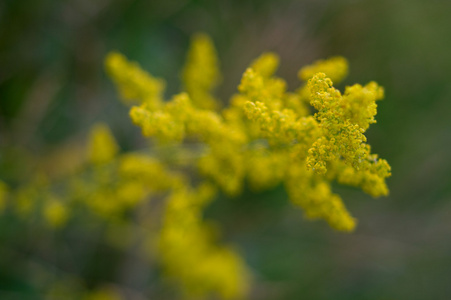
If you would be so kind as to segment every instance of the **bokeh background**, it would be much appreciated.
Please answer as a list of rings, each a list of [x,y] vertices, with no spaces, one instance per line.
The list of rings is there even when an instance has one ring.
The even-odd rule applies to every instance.
[[[180,91],[179,75],[191,35],[199,31],[208,33],[216,44],[223,73],[223,83],[217,94],[226,101],[235,90],[245,67],[262,52],[270,50],[279,53],[282,62],[278,75],[286,79],[291,90],[298,86],[297,72],[300,67],[317,59],[338,55],[344,55],[350,62],[350,75],[342,86],[374,80],[386,88],[386,98],[378,106],[377,123],[366,133],[372,149],[392,165],[393,175],[388,181],[390,197],[374,199],[353,188],[336,187],[351,211],[359,220],[358,228],[352,235],[335,232],[322,223],[304,221],[301,211],[292,207],[281,187],[258,195],[248,192],[236,200],[218,199],[206,212],[207,217],[221,224],[223,241],[236,245],[253,271],[256,282],[250,299],[451,299],[451,38],[451,1],[441,0],[320,0],[240,1],[174,0],[170,1],[114,0],[16,1],[0,1],[0,178],[14,187],[20,184],[32,170],[43,165],[55,172],[71,163],[71,157],[57,155],[64,149],[80,149],[91,125],[101,120],[109,124],[123,151],[136,149],[142,145],[139,129],[131,125],[127,110],[119,102],[115,88],[104,72],[103,59],[110,50],[119,50],[154,75],[165,78],[168,83],[167,97]],[[0,299],[45,299],[41,283],[68,273],[81,286],[92,288],[104,283],[128,291],[128,299],[178,299],[155,270],[144,270],[134,261],[123,264],[120,255],[97,240],[99,229],[83,239],[74,229],[56,234],[43,233],[9,215],[0,217]]]

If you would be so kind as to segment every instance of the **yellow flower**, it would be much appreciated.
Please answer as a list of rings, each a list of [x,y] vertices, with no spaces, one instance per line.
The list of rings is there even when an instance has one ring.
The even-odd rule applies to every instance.
[[[186,63],[182,73],[182,77],[185,88],[195,106],[204,109],[217,109],[221,103],[212,95],[213,90],[218,84],[220,80],[220,75],[216,51],[209,36],[199,33],[192,37],[190,48],[187,57]]]
[[[194,190],[186,187],[174,190],[169,197],[163,227],[159,241],[160,257],[168,276],[178,283],[188,297],[201,298],[210,295],[217,294],[223,299],[231,299],[242,298],[247,294],[249,281],[248,272],[241,258],[231,247],[218,246],[213,243],[213,233],[210,226],[202,221],[201,216],[202,208],[215,196],[215,191],[211,185],[205,184]]]
[[[267,78],[271,77],[275,72],[277,69],[279,65],[279,59],[278,55],[274,53],[269,52],[263,54],[252,63],[250,67],[252,69],[257,73],[261,75],[262,77]]]
[[[143,103],[156,108],[161,102],[165,87],[165,83],[162,79],[156,78],[141,69],[137,63],[130,62],[121,54],[117,52],[110,52],[105,59],[105,64],[107,72],[116,84],[123,100],[127,103],[132,102]]]
[[[298,74],[302,84],[293,91],[287,91],[286,81],[276,76],[280,58],[275,53],[265,53],[252,62],[244,72],[236,94],[232,95],[229,106],[221,109],[223,103],[212,94],[221,79],[216,51],[210,38],[202,33],[193,37],[182,74],[184,91],[164,102],[165,81],[151,75],[116,51],[107,55],[105,62],[106,70],[116,85],[123,101],[131,107],[129,113],[132,122],[140,128],[144,136],[152,139],[153,150],[141,149],[137,152],[122,153],[106,124],[97,124],[92,128],[87,149],[89,162],[77,173],[52,181],[41,175],[34,176],[33,180],[12,192],[0,180],[0,211],[4,208],[7,196],[23,219],[40,214],[52,229],[63,228],[70,216],[70,207],[81,208],[108,223],[106,241],[122,251],[139,240],[152,251],[146,254],[157,256],[167,278],[176,283],[187,298],[247,299],[251,283],[249,268],[233,246],[219,244],[220,232],[216,224],[203,218],[204,210],[220,191],[230,197],[239,195],[247,183],[252,190],[262,191],[283,185],[291,202],[302,210],[306,218],[323,220],[336,230],[349,232],[355,229],[357,221],[347,209],[341,197],[332,191],[333,182],[354,186],[374,197],[389,194],[386,180],[391,174],[391,168],[387,161],[372,153],[364,133],[376,121],[377,103],[384,95],[384,89],[374,82],[363,85],[356,84],[345,88],[343,94],[332,85],[344,79],[348,72],[348,63],[342,56],[319,61],[301,69]],[[86,300],[120,300],[122,296],[112,288],[100,288],[84,295]]]
[[[166,211],[158,241],[159,256],[168,277],[176,281],[188,297],[199,298],[216,294],[221,298],[245,298],[250,284],[247,267],[234,249],[214,243],[217,234],[213,227],[202,219],[202,210],[215,194],[214,184],[227,194],[233,196],[238,195],[247,181],[254,190],[264,190],[283,183],[292,203],[302,208],[308,219],[323,219],[333,228],[343,231],[352,231],[357,223],[346,208],[340,196],[332,192],[331,184],[334,180],[342,184],[357,186],[372,196],[386,195],[388,191],[385,179],[391,175],[388,163],[371,152],[364,133],[375,120],[377,101],[383,98],[383,89],[373,82],[364,86],[356,85],[346,88],[343,94],[333,86],[332,80],[338,82],[344,79],[348,72],[347,61],[341,57],[334,57],[303,68],[299,71],[299,79],[309,81],[294,92],[288,92],[286,82],[274,75],[279,63],[278,55],[265,52],[245,70],[236,94],[232,96],[229,107],[219,110],[220,102],[212,94],[220,80],[217,58],[212,42],[206,35],[200,34],[193,37],[182,76],[185,92],[175,95],[170,101],[162,102],[157,95],[146,90],[146,86],[155,91],[155,80],[135,65],[130,65],[122,55],[107,59],[107,65],[122,94],[130,98],[137,98],[142,101],[130,110],[130,118],[141,129],[144,136],[157,139],[157,144],[171,142],[181,148],[198,142],[205,146],[192,160],[188,174],[164,164],[156,158],[140,155],[124,155],[119,158],[119,179],[114,190],[99,191],[99,195],[133,206],[151,192],[164,192],[168,194]],[[195,171],[210,181],[196,188],[192,188],[188,176]],[[133,76],[119,76],[121,69],[128,69]],[[317,111],[313,116],[309,104]]]
[[[107,163],[113,160],[117,153],[119,149],[114,138],[111,133],[108,127],[104,124],[96,124],[91,130],[89,144],[89,159],[91,163],[96,164],[102,164]]]
[[[326,60],[320,60],[310,65],[304,67],[299,71],[298,76],[301,80],[306,81],[313,77],[317,73],[321,73],[319,72],[325,73],[327,77],[331,79],[334,82],[338,83],[342,81],[346,77],[348,73],[348,63],[346,59],[340,56],[335,56],[337,57],[332,57]]]
[[[54,195],[49,195],[44,205],[44,209],[43,213],[46,221],[52,228],[59,228],[63,226],[66,222],[68,218],[68,211],[66,207],[59,198],[58,200]]]

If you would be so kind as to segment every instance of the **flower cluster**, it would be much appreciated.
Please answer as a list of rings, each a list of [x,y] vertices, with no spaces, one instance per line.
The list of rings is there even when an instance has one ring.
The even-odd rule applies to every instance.
[[[285,80],[274,76],[279,63],[279,57],[273,53],[265,53],[255,60],[244,73],[238,89],[239,93],[232,96],[229,106],[220,111],[216,108],[223,106],[212,93],[219,80],[217,61],[211,41],[204,35],[197,35],[193,39],[183,74],[185,92],[175,95],[170,101],[149,103],[140,96],[139,83],[131,82],[133,78],[140,78],[144,72],[131,62],[124,62],[119,69],[115,61],[121,54],[113,53],[107,57],[106,64],[110,74],[120,91],[130,90],[139,106],[133,106],[130,111],[131,120],[142,129],[144,137],[156,137],[160,143],[172,142],[177,143],[196,140],[206,146],[204,152],[194,161],[200,173],[226,193],[233,196],[239,194],[246,181],[254,189],[262,190],[283,183],[293,203],[302,207],[307,217],[326,220],[333,228],[344,231],[352,231],[357,223],[346,209],[339,195],[332,193],[331,182],[335,180],[340,183],[361,187],[363,191],[373,196],[387,195],[388,191],[385,180],[390,174],[390,167],[386,161],[371,153],[364,133],[375,120],[376,101],[383,98],[383,89],[373,82],[363,86],[357,84],[346,88],[343,95],[333,87],[332,80],[339,82],[348,74],[347,61],[341,57],[334,57],[303,68],[299,72],[299,78],[307,83],[294,92],[287,92]],[[198,273],[186,275],[183,261],[174,260],[171,274],[187,285],[197,286],[192,282]],[[189,193],[169,198],[169,209],[177,202],[183,203],[195,198]],[[192,218],[190,209],[186,208],[178,219]],[[175,247],[161,251],[170,253],[179,251]],[[318,111],[311,116],[309,104]],[[165,225],[163,233],[171,229],[171,225]]]
[[[246,185],[258,192],[283,184],[293,205],[301,207],[307,218],[324,220],[333,228],[343,231],[353,231],[357,222],[347,210],[340,196],[332,192],[331,182],[359,187],[365,192],[375,197],[389,194],[385,181],[390,174],[390,167],[387,162],[371,152],[364,133],[375,120],[377,101],[383,98],[383,89],[374,82],[346,87],[343,94],[332,85],[342,81],[349,71],[345,58],[335,57],[306,66],[299,71],[300,88],[288,92],[286,81],[274,75],[280,62],[275,53],[264,53],[245,70],[236,94],[232,95],[228,107],[213,94],[221,79],[216,52],[210,38],[202,33],[193,37],[182,76],[184,91],[166,101],[163,97],[165,86],[164,80],[154,77],[116,51],[106,56],[106,71],[116,84],[124,104],[130,106],[130,119],[141,128],[144,137],[154,138],[154,150],[122,153],[106,124],[97,124],[92,128],[86,151],[86,165],[58,181],[39,173],[29,184],[12,191],[0,181],[0,210],[5,206],[9,197],[18,214],[24,218],[38,212],[50,228],[60,229],[68,223],[76,209],[85,210],[108,222],[111,233],[106,235],[112,245],[125,248],[133,235],[126,221],[130,211],[139,210],[144,217],[139,220],[139,230],[144,236],[144,253],[158,258],[165,275],[178,285],[187,297],[201,298],[212,294],[224,299],[245,298],[250,288],[251,272],[235,248],[229,245],[220,245],[218,230],[202,217],[203,209],[221,192],[231,197],[239,195]],[[171,159],[164,159],[155,149],[174,149]],[[150,203],[163,203],[162,215],[152,213]],[[93,292],[90,299],[113,293],[109,299],[121,299],[114,292]],[[194,145],[198,146],[193,152],[188,150]]]

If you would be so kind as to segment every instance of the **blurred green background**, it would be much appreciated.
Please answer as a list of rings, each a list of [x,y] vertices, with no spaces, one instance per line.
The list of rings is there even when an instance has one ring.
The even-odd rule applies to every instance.
[[[143,145],[139,130],[131,124],[127,110],[119,102],[115,88],[104,73],[103,60],[108,51],[119,50],[154,75],[165,78],[168,83],[167,98],[180,90],[179,76],[191,34],[200,31],[208,33],[216,44],[223,73],[223,84],[217,93],[224,101],[235,91],[245,67],[263,51],[274,51],[281,56],[280,76],[286,79],[291,90],[298,87],[297,71],[305,64],[334,55],[343,55],[350,61],[350,75],[342,86],[374,80],[386,88],[386,98],[378,106],[377,123],[370,128],[367,135],[373,151],[390,162],[394,174],[389,180],[390,197],[374,199],[352,188],[335,187],[359,222],[356,233],[344,234],[333,231],[321,222],[307,222],[302,217],[302,212],[289,204],[282,188],[256,195],[248,192],[235,201],[220,199],[209,208],[206,216],[221,223],[224,240],[238,246],[257,279],[250,299],[451,299],[451,62],[451,0],[356,0],[204,1],[174,0],[170,1],[112,0],[21,1],[7,0],[0,3],[0,178],[13,186],[19,184],[22,177],[36,166],[36,158],[45,157],[57,149],[80,143],[93,123],[104,120],[110,125],[123,150],[137,149]],[[90,288],[104,281],[131,291],[130,299],[176,299],[154,271],[135,280],[123,275],[125,269],[102,262],[99,258],[113,261],[116,254],[95,242],[95,232],[88,239],[96,250],[68,258],[65,248],[80,241],[71,237],[72,231],[53,236],[42,236],[7,216],[0,219],[0,299],[43,299],[35,279],[37,264],[48,273],[68,272],[79,278]],[[73,268],[65,259],[83,260],[83,267]]]

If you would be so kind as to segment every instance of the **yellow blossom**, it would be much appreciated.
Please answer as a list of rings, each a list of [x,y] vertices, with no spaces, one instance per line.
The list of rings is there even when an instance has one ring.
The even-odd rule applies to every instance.
[[[141,69],[137,63],[130,62],[121,54],[117,52],[112,52],[107,55],[105,62],[106,69],[111,78],[114,80],[123,99],[126,103],[130,102],[145,103],[152,107],[156,107],[161,103],[163,94],[165,87],[165,83],[162,79],[156,78]]]
[[[67,207],[63,204],[61,200],[52,195],[49,195],[48,199],[45,201],[43,214],[44,214],[45,219],[49,225],[54,228],[59,228],[63,226],[66,222],[68,218],[68,212]]]
[[[205,65],[206,73],[215,74],[210,41],[198,36],[193,39],[187,66],[184,72],[185,83],[188,93],[176,95],[171,101],[157,108],[142,105],[131,109],[130,115],[135,124],[141,127],[145,136],[155,136],[160,140],[182,142],[187,139],[197,139],[209,146],[198,160],[199,172],[211,179],[224,191],[232,196],[239,193],[246,177],[255,189],[269,188],[280,182],[284,182],[292,201],[303,207],[307,217],[325,219],[333,228],[350,231],[355,227],[355,221],[346,210],[340,197],[331,192],[329,181],[335,179],[341,183],[359,186],[366,192],[374,196],[384,195],[388,193],[384,179],[390,175],[390,168],[386,161],[371,153],[364,134],[369,125],[375,122],[376,106],[375,102],[383,97],[383,89],[373,82],[364,86],[356,85],[346,88],[344,95],[334,88],[331,80],[340,81],[347,75],[348,69],[347,61],[341,57],[334,57],[303,68],[299,71],[299,78],[309,81],[295,93],[287,92],[285,80],[274,76],[280,60],[274,53],[265,53],[255,60],[244,73],[238,89],[240,93],[232,97],[231,105],[220,114],[202,108],[214,108],[205,101],[195,100],[197,93],[190,91],[188,81],[196,82],[192,78],[201,78],[205,90],[212,91],[216,77],[212,75],[210,82],[196,65]],[[307,180],[304,188],[298,189],[292,174],[302,174],[295,180]],[[308,102],[318,111],[314,116],[309,114]],[[203,62],[199,55],[203,51],[209,59],[209,64]],[[344,168],[335,168],[340,164],[349,167],[354,172]],[[252,142],[268,148],[251,147]],[[268,169],[277,170],[272,172],[264,171]]]
[[[216,98],[212,94],[213,90],[218,84],[220,80],[220,75],[216,51],[209,36],[199,33],[192,37],[190,48],[187,57],[186,64],[183,70],[182,77],[185,89],[196,107],[204,109],[217,109],[220,104]]]
[[[291,200],[293,203],[302,207],[306,216],[312,219],[316,219],[320,218],[326,220],[330,226],[338,230],[345,231],[352,231],[356,225],[356,221],[349,213],[346,209],[341,199],[338,195],[331,192],[330,183],[312,172],[307,170],[303,167],[298,165],[291,165],[289,169],[286,183],[286,187]]]
[[[279,65],[279,59],[278,55],[274,53],[269,52],[263,54],[252,63],[250,67],[252,69],[263,77],[265,78],[269,78],[270,77],[274,74],[277,69]]]
[[[346,87],[342,100],[342,104],[344,112],[344,117],[350,120],[350,122],[359,125],[359,127],[365,130],[373,123],[377,123],[374,117],[377,112],[376,100],[381,100],[384,96],[384,91],[382,87],[378,86],[376,82],[371,82],[363,87],[358,84]]]
[[[123,101],[131,107],[129,113],[132,122],[140,128],[144,136],[152,140],[154,148],[122,153],[107,126],[103,124],[93,125],[87,147],[88,161],[72,174],[52,173],[51,180],[43,175],[35,175],[30,182],[12,191],[0,180],[0,211],[4,208],[7,197],[19,216],[27,220],[40,215],[53,231],[64,227],[72,214],[80,211],[107,223],[106,241],[118,250],[125,251],[131,244],[154,261],[156,256],[165,276],[179,286],[183,295],[190,299],[248,299],[251,282],[249,267],[234,246],[220,243],[221,237],[217,224],[204,218],[204,209],[221,193],[230,198],[239,195],[247,184],[252,190],[263,191],[279,186],[284,186],[291,203],[300,208],[307,219],[321,219],[337,230],[349,232],[355,229],[357,221],[347,209],[341,197],[332,191],[333,183],[355,186],[375,198],[389,193],[386,180],[391,174],[391,168],[387,161],[372,153],[364,133],[376,120],[377,102],[383,98],[384,90],[375,82],[345,87],[343,94],[332,84],[342,81],[348,73],[347,61],[340,56],[316,62],[301,69],[298,74],[303,83],[293,91],[288,91],[286,81],[276,76],[280,58],[275,53],[265,53],[253,61],[244,72],[236,94],[232,95],[229,106],[221,109],[224,103],[212,95],[221,79],[216,51],[210,38],[202,33],[193,37],[182,74],[184,91],[165,101],[163,97],[165,82],[151,75],[116,51],[107,55],[105,62],[106,70],[116,85]],[[85,300],[119,300],[123,297],[111,287],[101,287],[83,295]]]
[[[89,147],[89,158],[92,163],[97,164],[102,164],[110,162],[115,156],[119,150],[115,140],[110,131],[108,127],[104,124],[96,124],[92,129],[90,134]]]
[[[327,77],[331,79],[333,82],[338,83],[342,81],[346,77],[348,73],[348,64],[346,59],[340,56],[335,56],[337,57],[332,57],[326,60],[320,60],[310,65],[304,67],[299,71],[298,76],[300,79],[306,81],[313,77],[317,73],[321,73],[319,72],[325,73]]]
[[[216,194],[210,185],[202,185],[196,190],[184,188],[174,190],[169,198],[164,223],[159,242],[160,256],[168,276],[179,283],[187,297],[199,298],[215,294],[224,299],[231,299],[242,298],[247,294],[248,286],[248,272],[242,260],[232,248],[223,246],[218,246],[213,243],[212,231],[208,225],[201,220],[201,210],[211,199]]]

